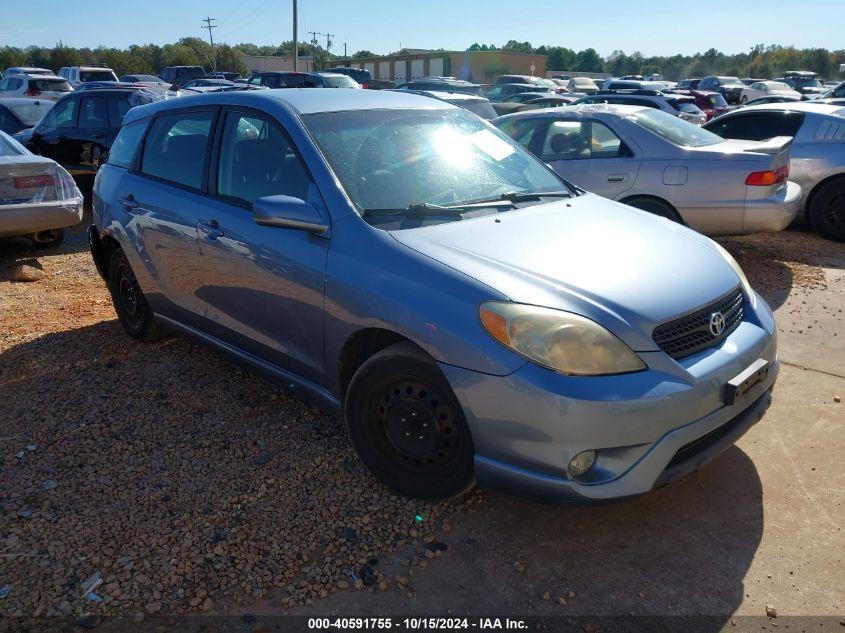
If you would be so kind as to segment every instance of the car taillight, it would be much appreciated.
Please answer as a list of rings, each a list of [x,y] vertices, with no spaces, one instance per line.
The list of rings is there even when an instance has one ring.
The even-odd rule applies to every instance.
[[[789,165],[787,164],[775,170],[771,170],[758,172],[752,172],[746,179],[745,184],[751,186],[768,186],[781,183],[787,180],[789,173]]]
[[[366,82],[362,84],[362,88],[364,89],[368,89],[368,82],[367,84]]]
[[[41,90],[31,88],[24,92],[24,96],[32,97],[37,96],[41,94]]]
[[[14,187],[18,189],[38,187],[49,186],[55,185],[53,176],[46,174],[26,177],[18,177],[14,178]]]

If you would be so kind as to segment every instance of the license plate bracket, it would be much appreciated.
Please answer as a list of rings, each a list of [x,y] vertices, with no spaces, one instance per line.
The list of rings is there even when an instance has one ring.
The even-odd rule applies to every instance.
[[[725,404],[732,405],[738,401],[756,385],[765,379],[768,375],[770,365],[769,362],[763,359],[758,359],[745,370],[741,373],[733,378],[726,384],[725,393]]]

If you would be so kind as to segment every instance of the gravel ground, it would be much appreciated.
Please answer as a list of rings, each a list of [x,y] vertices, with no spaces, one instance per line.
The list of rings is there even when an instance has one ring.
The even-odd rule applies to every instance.
[[[178,338],[143,346],[125,336],[115,319],[108,294],[91,261],[81,227],[56,250],[35,250],[22,240],[0,240],[0,461],[3,471],[0,505],[0,583],[10,591],[0,602],[0,614],[38,617],[87,613],[132,615],[239,612],[245,605],[304,606],[339,591],[396,591],[413,596],[415,575],[446,552],[450,518],[459,510],[486,502],[477,489],[447,503],[435,504],[400,498],[374,481],[352,452],[341,424],[279,389]],[[824,285],[819,263],[842,252],[842,247],[800,229],[776,234],[719,240],[738,258],[752,282],[769,300],[778,301],[797,288]],[[34,283],[11,282],[15,267],[23,263],[42,269],[46,276]],[[83,583],[95,573],[103,582],[93,590],[102,603],[84,597]]]

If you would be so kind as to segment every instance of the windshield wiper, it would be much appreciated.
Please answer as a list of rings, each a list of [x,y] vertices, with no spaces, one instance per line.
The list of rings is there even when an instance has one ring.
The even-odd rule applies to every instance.
[[[453,205],[439,205],[428,203],[413,203],[403,209],[390,208],[382,209],[365,209],[362,213],[362,217],[367,217],[401,215],[409,214],[412,215],[447,215],[458,216],[467,211],[483,208],[510,208],[514,205],[512,200],[497,198],[496,199],[485,201],[477,201],[468,203]]]
[[[538,200],[544,197],[573,197],[572,191],[529,192],[525,191],[516,191],[514,192],[508,192],[501,194],[500,199],[510,201],[515,203],[525,201]]]

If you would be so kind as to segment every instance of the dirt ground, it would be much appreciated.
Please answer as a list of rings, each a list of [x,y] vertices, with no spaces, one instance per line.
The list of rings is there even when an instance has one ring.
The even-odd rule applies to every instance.
[[[781,233],[719,240],[740,262],[751,281],[777,312],[783,366],[771,411],[740,442],[702,472],[636,500],[608,506],[551,507],[476,490],[443,504],[422,503],[398,497],[376,483],[351,451],[340,423],[275,387],[178,338],[141,346],[122,334],[108,294],[93,265],[81,226],[57,250],[36,250],[24,240],[0,240],[0,590],[0,628],[40,618],[68,616],[96,626],[100,616],[123,615],[135,623],[193,614],[237,616],[257,631],[254,618],[277,615],[498,614],[548,616],[713,615],[715,631],[740,616],[765,616],[770,607],[783,616],[831,616],[836,625],[845,617],[845,461],[845,248],[798,227]],[[13,270],[22,262],[43,270],[44,278],[33,283],[11,282]],[[97,573],[102,581],[93,591],[100,602],[83,597],[82,583]]]

